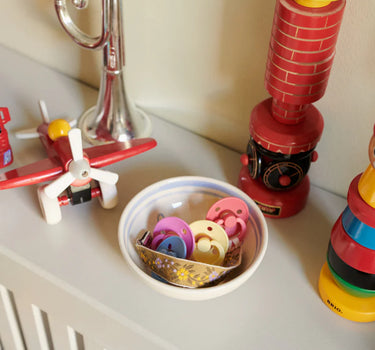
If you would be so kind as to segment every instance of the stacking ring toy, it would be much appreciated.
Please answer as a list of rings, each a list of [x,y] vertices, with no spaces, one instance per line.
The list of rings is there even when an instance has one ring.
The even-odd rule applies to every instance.
[[[184,240],[187,249],[186,258],[190,257],[194,249],[195,244],[193,232],[187,223],[183,220],[177,217],[165,217],[156,223],[153,233],[153,240],[151,244],[151,249],[156,250],[158,246],[163,240],[172,236],[178,236]]]
[[[334,225],[332,229],[331,236],[331,242],[332,246],[336,253],[345,263],[353,268],[366,273],[371,274],[375,274],[375,250],[369,249],[361,245],[355,241],[346,233],[342,224],[342,214]]]
[[[358,174],[352,181],[349,187],[347,197],[348,206],[355,217],[359,219],[362,222],[366,222],[366,224],[372,227],[375,227],[375,220],[374,209],[363,200],[359,193],[358,188],[359,181],[362,174]]]
[[[369,274],[355,269],[347,264],[339,257],[330,243],[328,249],[327,255],[327,259],[328,263],[336,273],[339,276],[344,280],[353,285],[363,289],[371,290],[375,290],[375,274]]]
[[[362,297],[357,297],[350,294],[345,290],[339,286],[331,273],[327,261],[321,270],[319,281],[319,292],[322,299],[327,306],[335,313],[347,319],[358,322],[371,322],[375,321],[375,297],[364,298]]]
[[[367,225],[354,216],[348,205],[342,215],[342,221],[343,227],[346,233],[355,241],[359,244],[365,247],[370,249],[375,250],[375,228]]]
[[[192,256],[194,260],[205,263],[215,265],[222,265],[224,261],[225,255],[228,250],[229,244],[229,240],[227,234],[222,227],[214,222],[207,220],[199,220],[190,224],[190,227],[193,233],[195,241],[195,248]]]
[[[336,283],[344,290],[348,293],[352,295],[361,298],[375,297],[375,290],[369,290],[358,287],[353,285],[346,281],[337,274],[327,260],[327,264],[332,275]]]

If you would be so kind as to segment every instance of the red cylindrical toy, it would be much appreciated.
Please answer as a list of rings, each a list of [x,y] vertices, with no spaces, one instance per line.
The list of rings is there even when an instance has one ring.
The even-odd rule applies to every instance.
[[[311,162],[318,158],[314,150],[321,136],[323,129],[323,119],[320,113],[312,104],[323,97],[327,87],[346,1],[342,0],[334,1],[323,7],[314,7],[303,6],[292,0],[277,0],[275,10],[265,75],[265,87],[272,97],[258,104],[252,112],[249,125],[250,137],[246,155],[241,156],[242,167],[238,186],[257,202],[265,215],[271,217],[287,217],[295,214],[305,206],[309,190],[309,179],[305,177]]]

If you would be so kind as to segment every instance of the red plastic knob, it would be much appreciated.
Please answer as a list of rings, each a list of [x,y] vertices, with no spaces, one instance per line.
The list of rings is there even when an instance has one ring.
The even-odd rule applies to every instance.
[[[291,182],[291,178],[287,175],[282,175],[281,177],[280,175],[279,181],[280,185],[285,187],[289,186]]]
[[[315,151],[313,151],[311,158],[311,162],[316,162],[318,159],[318,153]]]
[[[241,163],[245,166],[247,166],[249,162],[248,157],[248,155],[246,154],[242,154],[240,158]]]

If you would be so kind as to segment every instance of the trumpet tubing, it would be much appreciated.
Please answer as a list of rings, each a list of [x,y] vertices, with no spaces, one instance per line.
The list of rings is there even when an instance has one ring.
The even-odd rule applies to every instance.
[[[137,114],[132,116],[129,109],[126,95],[123,72],[125,63],[122,6],[122,0],[102,0],[101,27],[101,34],[95,37],[85,33],[76,26],[71,18],[66,5],[66,0],[55,0],[55,7],[59,21],[66,32],[79,46],[88,49],[103,49],[103,66],[97,104],[82,115],[79,124],[87,141],[94,144],[116,141],[126,141],[136,138],[149,136],[150,132],[149,121],[145,115]],[[89,0],[72,0],[73,5],[78,9],[86,8]],[[140,118],[143,118],[143,128],[139,127],[142,125]]]

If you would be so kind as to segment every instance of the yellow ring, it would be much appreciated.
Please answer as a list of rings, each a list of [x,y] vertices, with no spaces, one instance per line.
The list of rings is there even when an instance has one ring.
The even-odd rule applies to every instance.
[[[351,295],[338,286],[329,270],[328,264],[326,262],[321,270],[319,281],[319,293],[324,303],[334,312],[344,318],[358,322],[371,322],[375,321],[375,297],[366,298],[362,298]]]

